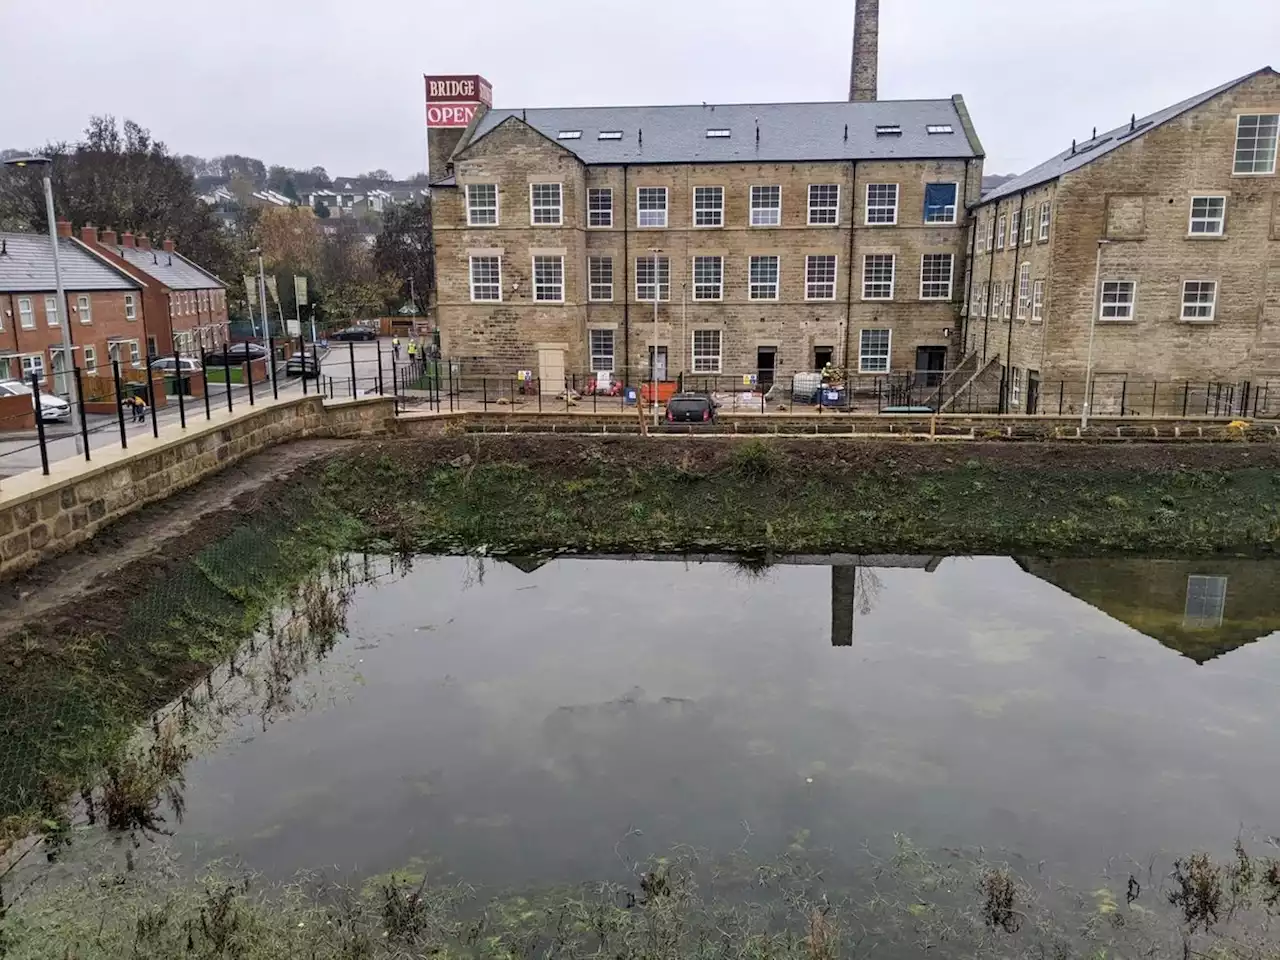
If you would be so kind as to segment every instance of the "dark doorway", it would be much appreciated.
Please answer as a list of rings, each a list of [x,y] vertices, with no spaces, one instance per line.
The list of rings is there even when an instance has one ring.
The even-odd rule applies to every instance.
[[[757,382],[759,387],[766,390],[773,384],[775,375],[777,347],[757,347]]]
[[[1038,370],[1028,370],[1026,406],[1026,411],[1029,415],[1038,413],[1038,406],[1040,387],[1040,379]]]
[[[946,362],[947,348],[943,346],[918,346],[916,353],[916,386],[935,387],[941,383]]]
[[[656,376],[654,368],[654,346],[649,346],[648,351],[649,373],[648,380],[666,381],[667,377],[667,372],[668,348],[665,346],[657,346],[657,357]]]
[[[814,346],[814,365],[813,369],[820,372],[829,364],[833,362],[834,354],[834,348],[830,346]]]

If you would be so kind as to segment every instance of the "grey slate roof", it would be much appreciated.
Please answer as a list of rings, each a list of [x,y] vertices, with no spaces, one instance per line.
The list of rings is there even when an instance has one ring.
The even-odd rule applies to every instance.
[[[5,252],[0,257],[0,292],[52,292],[55,288],[52,252],[48,236],[43,234],[0,232],[0,238]],[[69,238],[60,238],[59,243],[60,270],[65,291],[139,290],[142,284],[100,258],[94,255]]]
[[[1190,110],[1200,106],[1241,83],[1263,73],[1273,72],[1269,66],[1263,68],[1136,120],[1132,132],[1128,122],[1087,141],[1077,143],[1074,154],[1070,147],[1049,160],[985,193],[980,201],[982,205],[1048,182],[1080,168]]]
[[[162,249],[145,250],[135,247],[112,246],[112,250],[127,261],[134,270],[156,280],[173,290],[187,290],[225,288],[225,284],[215,276],[199,267],[179,254],[166,252]]]
[[[792,162],[863,159],[940,159],[976,157],[981,146],[969,140],[956,99],[943,100],[712,105],[504,109],[491,110],[478,122],[471,144],[511,117],[520,119],[589,164],[640,164],[742,162]],[[901,126],[901,136],[876,136],[876,126]],[[927,125],[950,125],[953,133],[929,135]],[[707,138],[707,129],[730,129],[730,138]],[[557,139],[562,130],[582,130],[581,139]],[[600,131],[623,131],[620,140],[599,140]]]

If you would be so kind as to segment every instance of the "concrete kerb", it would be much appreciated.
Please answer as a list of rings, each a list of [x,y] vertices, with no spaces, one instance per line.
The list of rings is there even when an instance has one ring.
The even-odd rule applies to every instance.
[[[153,501],[164,498],[268,446],[297,439],[387,436],[394,428],[393,402],[390,396],[327,401],[319,397],[267,400],[234,413],[220,412],[211,419],[183,429],[172,423],[157,437],[138,437],[128,449],[99,450],[91,463],[75,457],[51,464],[49,477],[33,470],[0,481],[0,579],[89,539],[99,528]]]

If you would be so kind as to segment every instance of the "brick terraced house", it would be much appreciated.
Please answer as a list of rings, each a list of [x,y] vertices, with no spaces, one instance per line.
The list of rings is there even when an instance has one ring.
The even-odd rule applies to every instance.
[[[142,360],[146,334],[142,279],[65,236],[59,238],[59,257],[65,295],[64,316],[68,317],[74,361],[86,375],[108,375],[113,357],[125,365]],[[0,379],[28,377],[35,371],[42,379],[55,376],[62,368],[62,345],[50,239],[44,234],[0,233]],[[56,376],[53,391],[66,395],[69,385]]]
[[[1179,412],[1174,381],[1216,379],[1235,382],[1280,378],[1280,177],[1277,170],[1277,138],[1280,127],[1280,73],[1265,68],[1149,115],[1073,144],[1053,158],[984,195],[973,211],[973,268],[967,280],[963,370],[996,383],[1003,408],[1011,412],[1056,412],[1063,379],[1068,380],[1066,409],[1076,413],[1082,406],[1093,324],[1094,412]]]
[[[967,247],[966,208],[979,200],[984,154],[961,97],[942,100],[489,110],[482,103],[467,130],[429,130],[437,274],[437,311],[444,355],[468,362],[468,370],[505,375],[527,368],[551,386],[568,373],[612,372],[614,380],[646,378],[655,359],[658,377],[758,374],[761,384],[833,362],[855,375],[903,374],[951,366],[963,298]],[[657,354],[653,356],[655,298],[657,302]]]

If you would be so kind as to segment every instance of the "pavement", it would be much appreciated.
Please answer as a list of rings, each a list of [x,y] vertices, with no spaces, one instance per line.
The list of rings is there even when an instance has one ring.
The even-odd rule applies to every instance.
[[[321,382],[326,396],[350,397],[353,362],[358,394],[376,392],[378,380],[378,342],[332,343],[327,354],[321,356]],[[42,467],[37,430],[0,431],[0,478]],[[79,437],[68,429],[67,425],[45,423],[47,455],[50,463],[84,454],[77,449]],[[121,442],[119,420],[115,415],[88,415],[90,453],[101,447],[118,447]],[[180,425],[180,412],[176,397],[170,397],[167,405],[156,413],[155,419],[160,431]],[[285,378],[283,363],[277,370],[277,387],[281,397],[304,395],[301,378]],[[205,419],[204,398],[184,397],[187,423],[193,427]],[[210,383],[208,388],[211,409],[226,409],[227,389],[223,384]],[[151,413],[144,423],[132,423],[127,415],[124,422],[126,437],[152,435]],[[383,381],[386,392],[390,393],[391,348],[388,337],[383,339],[382,346]],[[249,386],[232,384],[230,391],[232,404],[236,410],[249,404]],[[272,396],[270,379],[253,385],[255,398]],[[315,393],[317,381],[311,378],[306,385],[308,395]]]

